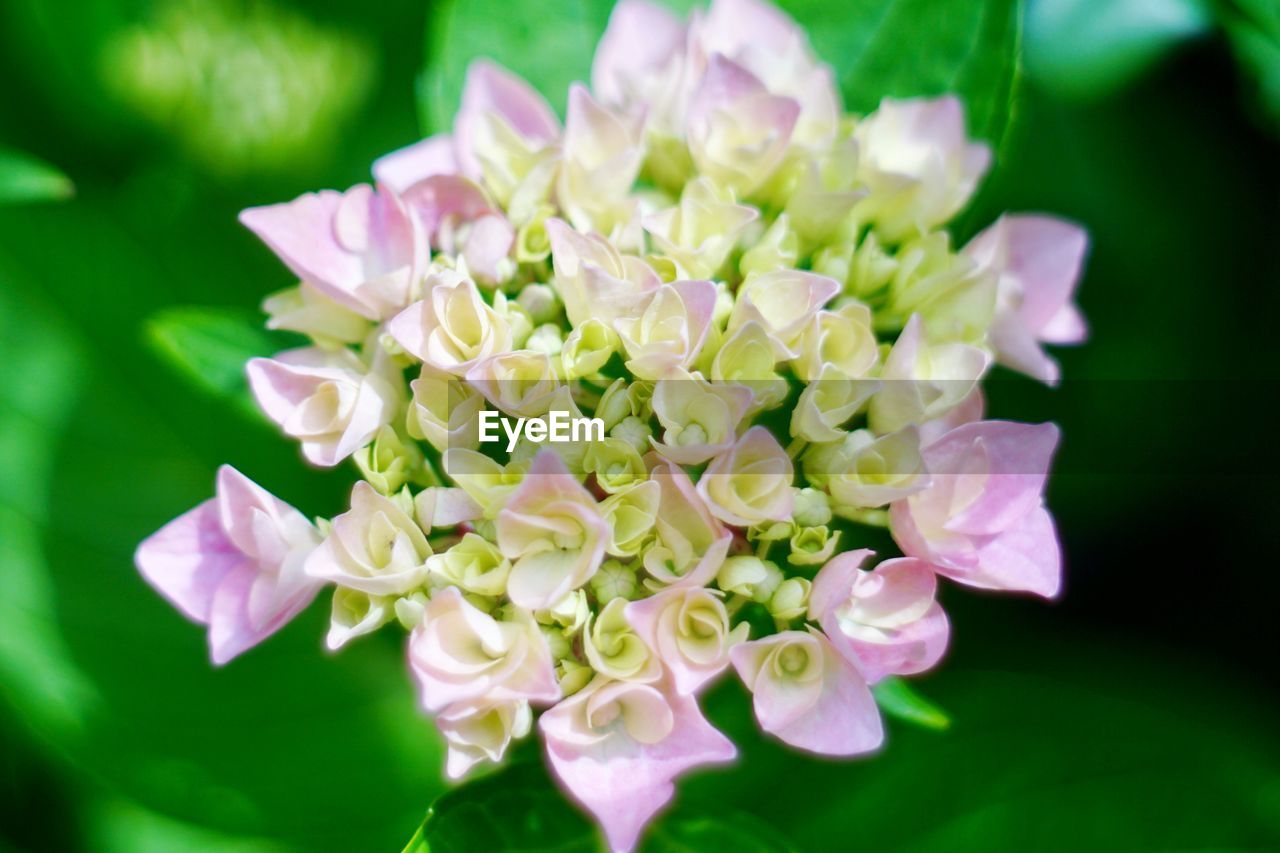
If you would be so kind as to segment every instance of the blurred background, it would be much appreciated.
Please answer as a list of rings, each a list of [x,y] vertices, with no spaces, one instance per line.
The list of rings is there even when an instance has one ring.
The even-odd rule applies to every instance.
[[[364,181],[375,156],[415,140],[449,101],[420,69],[450,38],[447,13],[425,1],[261,0],[8,0],[0,6],[0,751],[0,850],[400,850],[444,787],[433,726],[416,712],[395,632],[372,636],[332,658],[319,648],[329,606],[324,599],[270,642],[219,671],[208,665],[202,635],[141,582],[130,561],[138,540],[210,494],[216,464],[228,461],[310,515],[338,511],[352,477],[306,469],[292,445],[246,408],[226,403],[240,377],[200,370],[202,354],[176,347],[166,329],[191,306],[208,306],[204,354],[270,348],[272,340],[242,330],[265,295],[290,283],[283,267],[234,220],[240,208]],[[947,664],[918,684],[954,721],[941,733],[892,722],[886,751],[850,764],[803,759],[755,736],[740,688],[727,682],[708,697],[708,713],[744,747],[738,767],[695,775],[682,785],[677,811],[750,813],[800,850],[1280,849],[1280,738],[1276,723],[1280,517],[1275,436],[1280,316],[1280,5],[1272,0],[1032,0],[1020,19],[1013,3],[994,3],[1021,21],[1022,72],[994,174],[959,229],[964,239],[1005,209],[1052,211],[1086,225],[1094,243],[1079,299],[1092,327],[1088,345],[1059,353],[1068,380],[1055,392],[1006,375],[991,382],[992,416],[1057,420],[1065,437],[1049,496],[1067,552],[1066,595],[1055,604],[947,588],[955,639]],[[955,13],[919,3],[857,1],[850,8],[894,7],[924,32]],[[805,19],[819,4],[791,3],[820,48],[840,44],[839,22]],[[519,68],[560,46],[532,41],[499,58]],[[466,849],[463,832],[434,848]]]

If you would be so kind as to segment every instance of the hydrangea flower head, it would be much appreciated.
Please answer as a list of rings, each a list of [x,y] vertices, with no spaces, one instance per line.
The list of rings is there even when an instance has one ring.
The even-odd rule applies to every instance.
[[[393,623],[407,633],[408,670],[447,747],[450,778],[502,757],[514,739],[537,736],[564,791],[595,816],[614,850],[629,850],[672,796],[678,775],[735,757],[735,746],[701,715],[698,696],[730,671],[751,691],[756,719],[768,735],[805,752],[848,758],[880,748],[884,728],[871,687],[884,679],[925,673],[943,658],[952,627],[938,599],[946,583],[1054,597],[1061,587],[1059,543],[1042,495],[1058,437],[1057,427],[985,420],[981,383],[996,361],[1052,384],[1060,372],[1042,345],[1081,341],[1085,326],[1072,300],[1087,242],[1079,227],[1047,216],[1007,215],[960,248],[944,228],[965,207],[991,163],[990,149],[965,135],[963,103],[953,97],[889,100],[861,119],[843,115],[834,75],[784,13],[758,0],[717,0],[685,21],[643,0],[622,0],[598,46],[589,87],[573,87],[563,124],[531,86],[490,60],[472,65],[453,130],[384,156],[373,167],[377,183],[245,211],[241,219],[300,281],[266,302],[270,325],[307,334],[312,344],[247,365],[257,403],[315,466],[354,462],[361,474],[347,511],[315,525],[229,468],[219,473],[217,495],[148,538],[136,555],[142,575],[192,619],[208,626],[214,662],[223,663],[269,636],[324,588],[332,588],[332,649]],[[876,554],[865,547],[886,526],[903,554]]]

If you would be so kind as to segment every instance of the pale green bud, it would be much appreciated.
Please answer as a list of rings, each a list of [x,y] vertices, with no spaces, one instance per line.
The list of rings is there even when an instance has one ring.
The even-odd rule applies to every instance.
[[[717,584],[723,590],[732,594],[742,595],[761,603],[768,602],[784,578],[782,572],[774,563],[749,555],[727,557],[717,574]]]
[[[795,268],[800,252],[799,238],[791,228],[787,214],[781,214],[748,251],[744,253],[739,263],[739,269],[744,277],[752,273],[762,273]]]
[[[391,425],[383,425],[376,434],[372,442],[354,453],[352,457],[364,478],[376,489],[384,495],[389,495],[398,490],[409,481],[419,482],[424,469],[424,457],[416,443],[404,441]]]
[[[505,593],[511,565],[493,543],[474,533],[466,533],[462,539],[447,550],[428,558],[426,564],[429,571],[468,592],[489,596],[499,596]]]
[[[796,523],[792,520],[784,521],[768,521],[753,526],[748,529],[748,537],[751,541],[760,542],[775,542],[790,538],[796,528]]]
[[[600,513],[609,526],[610,536],[606,549],[610,555],[625,557],[637,556],[652,541],[660,497],[660,485],[654,480],[643,480],[632,485],[607,498],[600,503]]]
[[[517,304],[526,311],[531,321],[537,324],[553,323],[557,318],[561,309],[561,305],[555,290],[547,284],[537,283],[531,283],[522,288],[516,299]]]
[[[814,527],[828,524],[832,517],[829,495],[819,490],[812,488],[803,488],[796,493],[793,509],[793,517],[796,524],[805,527]]]
[[[607,492],[614,493],[646,478],[647,471],[640,454],[632,444],[618,437],[608,437],[601,441],[589,442],[584,455],[583,464],[586,472],[595,474],[597,483]]]
[[[591,681],[595,674],[594,670],[589,666],[571,658],[566,657],[557,663],[556,672],[558,683],[564,696],[569,696],[579,691]]]
[[[805,578],[793,577],[782,581],[770,599],[768,605],[769,612],[778,620],[787,621],[800,617],[807,611],[811,589],[811,582]]]
[[[654,434],[651,426],[646,422],[635,416],[628,416],[615,426],[610,435],[625,443],[640,453],[646,452],[652,447],[648,439]]]
[[[561,353],[561,357],[566,377],[570,379],[596,375],[618,349],[620,344],[619,336],[610,325],[598,319],[592,318],[573,330],[565,340]]]
[[[636,570],[616,560],[606,560],[590,580],[589,585],[597,600],[603,605],[616,598],[630,600],[634,598],[639,588]]]
[[[648,647],[634,631],[625,616],[626,598],[613,598],[596,616],[588,618],[587,629],[583,636],[583,650],[590,665],[598,672],[608,677],[623,680],[642,680],[655,679],[661,674],[661,665]]]
[[[526,349],[545,353],[553,358],[559,356],[565,343],[562,332],[558,326],[549,323],[538,326],[531,332],[524,345]]]
[[[969,256],[951,251],[949,234],[938,232],[915,239],[899,248],[897,258],[898,264],[889,288],[889,299],[885,314],[904,320],[914,313],[921,315],[926,336],[931,341],[959,341],[974,344],[982,344],[994,316],[997,279],[990,271],[982,268]]]
[[[625,418],[634,414],[627,384],[624,379],[618,378],[605,391],[595,409],[595,416],[602,420],[606,430],[610,430]]]
[[[834,554],[840,535],[838,531],[832,533],[826,525],[820,526],[804,527],[797,530],[790,539],[791,551],[787,561],[794,565],[818,565],[826,563]]]
[[[539,629],[548,646],[552,659],[569,658],[572,654],[572,643],[570,637],[556,626],[539,624]]]
[[[395,617],[405,630],[412,630],[421,622],[428,599],[424,592],[416,591],[407,596],[396,599],[394,603],[394,609]]]
[[[590,608],[584,591],[580,589],[568,594],[548,610],[536,611],[533,616],[541,624],[556,627],[566,634],[573,634],[583,627],[590,615]]]
[[[556,213],[550,205],[540,205],[533,212],[531,218],[518,228],[516,237],[515,254],[517,261],[524,263],[535,263],[545,260],[550,254],[551,249],[550,240],[545,227],[546,219]]]
[[[395,617],[388,597],[373,596],[347,587],[339,586],[334,590],[330,628],[327,635],[326,644],[330,650],[336,650],[352,639],[370,633]]]

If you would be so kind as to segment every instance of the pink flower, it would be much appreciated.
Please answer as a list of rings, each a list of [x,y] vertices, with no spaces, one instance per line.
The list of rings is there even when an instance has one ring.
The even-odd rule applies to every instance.
[[[1078,226],[1053,217],[1033,215],[1006,215],[974,238],[963,251],[980,265],[998,276],[996,313],[989,337],[1002,363],[1052,385],[1057,383],[1060,371],[1057,363],[1040,349],[1039,343],[1070,344],[1082,342],[1087,334],[1084,320],[1071,299],[1079,279],[1088,242],[1086,233]]]
[[[400,192],[408,193],[413,186],[430,178],[459,176],[472,182],[482,183],[501,200],[507,200],[516,183],[525,176],[509,173],[513,154],[534,155],[550,147],[560,136],[559,121],[543,97],[519,77],[496,63],[481,59],[468,66],[459,112],[455,116],[453,134],[438,134],[383,156],[373,166],[377,178]]]
[[[597,46],[591,72],[592,89],[604,103],[626,106],[646,102],[656,79],[679,57],[684,47],[685,27],[667,8],[641,0],[621,0],[614,6],[605,32]]]
[[[723,564],[732,540],[732,533],[716,519],[698,493],[688,474],[677,465],[665,461],[651,468],[650,479],[660,486],[658,510],[655,519],[656,543],[645,552],[643,562],[654,584],[665,587],[701,587],[709,583]]]
[[[368,443],[381,426],[389,422],[398,407],[396,392],[390,382],[376,371],[369,371],[350,350],[326,351],[315,348],[301,348],[280,353],[273,358],[255,358],[248,363],[247,372],[252,391],[261,409],[290,436],[300,440],[304,457],[314,464],[327,467],[334,466]]]
[[[330,190],[305,194],[291,202],[246,209],[240,213],[240,221],[266,243],[294,274],[334,301],[374,321],[388,318],[411,301],[418,273],[425,262],[425,242],[402,200],[384,186],[376,190],[362,183],[343,193]]]
[[[878,708],[863,676],[835,650],[825,636],[810,627],[809,632],[787,631],[732,647],[729,657],[743,682],[752,693],[756,717],[762,728],[790,745],[819,754],[843,756],[858,754],[878,748],[884,737]]]
[[[907,555],[932,563],[938,573],[974,587],[1031,592],[1048,598],[1057,595],[1061,581],[1060,552],[1051,517],[1043,505],[1041,494],[1060,431],[1052,424],[1032,425],[998,421],[979,421],[956,428],[922,450],[926,465],[932,475],[932,486],[890,506],[891,533]]]
[[[748,195],[770,177],[785,156],[801,107],[794,99],[774,95],[750,72],[722,55],[712,54],[707,69],[690,102],[688,121],[688,137],[690,153],[700,172],[722,187],[734,190],[740,196]]]
[[[596,234],[582,235],[561,220],[553,218],[546,221],[546,229],[551,246],[556,288],[564,304],[567,317],[575,328],[594,318],[607,322],[637,313],[662,283],[657,275],[641,258],[622,255],[609,241]]]
[[[135,553],[135,563],[146,581],[193,621],[207,626],[212,661],[220,666],[273,634],[310,603],[322,584],[306,575],[302,564],[321,539],[315,529],[300,512],[276,498],[228,465],[218,470],[216,496],[174,520],[143,542]]]
[[[729,651],[736,644],[746,639],[749,627],[745,622],[731,629],[722,593],[701,587],[671,588],[626,605],[626,618],[649,648],[653,649],[671,675],[673,687],[681,694],[692,694],[705,683],[720,674],[729,664]]]
[[[553,143],[560,135],[559,121],[544,98],[525,81],[497,63],[483,59],[472,62],[468,68],[459,111],[454,122],[455,153],[463,174],[473,179],[480,179],[484,174],[483,156],[495,143],[493,138],[497,125],[515,134],[531,148]]]
[[[515,613],[510,621],[498,621],[465,600],[457,587],[447,587],[433,594],[409,640],[409,665],[420,689],[421,705],[430,713],[456,704],[521,699],[536,702],[553,702],[560,698],[560,690],[555,680],[550,650],[538,626],[527,613]]]
[[[932,567],[921,559],[905,558],[883,561],[872,572],[859,567],[872,552],[864,550],[843,553],[828,562],[813,580],[808,615],[821,625],[837,650],[873,684],[888,674],[914,674],[932,667],[945,651],[950,628],[945,614],[935,600],[936,580]]]
[[[700,764],[727,762],[737,756],[733,744],[707,722],[693,697],[678,694],[668,686],[612,681],[599,676],[585,688],[544,713],[539,722],[545,740],[549,763],[567,791],[595,816],[602,825],[613,851],[629,851],[634,847],[645,824],[672,798],[674,777]]]
[[[560,456],[550,449],[539,450],[525,478],[498,514],[496,522],[498,544],[504,556],[513,561],[508,583],[508,595],[517,606],[533,610],[551,608],[569,592],[584,585],[601,565],[610,534],[610,529],[593,497],[567,470]]]

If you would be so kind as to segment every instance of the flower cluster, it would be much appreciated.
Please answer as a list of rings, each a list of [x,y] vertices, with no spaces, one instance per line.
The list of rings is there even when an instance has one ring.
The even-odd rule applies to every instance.
[[[991,162],[988,147],[968,139],[957,99],[888,100],[862,119],[844,115],[833,76],[792,21],[760,0],[718,0],[685,22],[642,0],[622,0],[596,52],[590,85],[570,89],[565,124],[527,83],[490,61],[471,65],[452,134],[434,136],[375,162],[376,185],[306,195],[290,203],[245,210],[241,218],[301,281],[266,301],[270,327],[305,334],[310,344],[247,365],[259,406],[320,467],[352,459],[361,473],[346,512],[315,524],[228,466],[219,471],[216,496],[163,528],[140,547],[136,563],[149,582],[208,631],[213,660],[221,664],[275,632],[325,587],[332,587],[331,649],[393,622],[408,630],[408,668],[447,745],[450,778],[498,758],[537,724],[550,766],[568,792],[599,819],[614,849],[630,849],[688,767],[732,759],[735,747],[702,716],[696,697],[711,680],[732,668],[751,693],[759,726],[781,741],[810,752],[847,757],[878,748],[884,733],[870,684],[930,669],[945,651],[950,626],[937,600],[938,576],[971,586],[1055,596],[1060,582],[1059,546],[1042,495],[1057,428],[984,420],[980,382],[995,360],[1052,384],[1059,372],[1040,344],[1080,341],[1085,328],[1071,301],[1086,245],[1081,229],[1051,217],[1007,215],[959,249],[944,228],[967,203]],[[555,412],[599,419],[603,432],[587,441],[482,443],[477,425],[485,411],[529,419]],[[879,560],[868,548],[885,527],[906,555]]]

